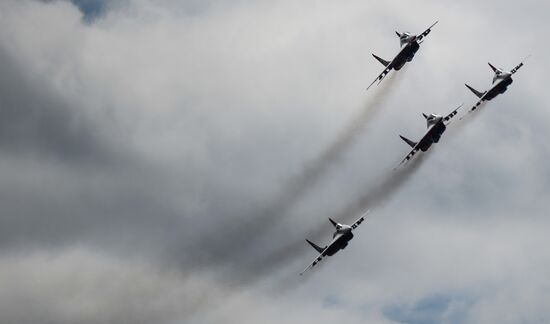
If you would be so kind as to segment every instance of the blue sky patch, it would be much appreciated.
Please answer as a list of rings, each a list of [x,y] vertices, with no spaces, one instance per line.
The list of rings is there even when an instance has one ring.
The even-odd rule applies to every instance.
[[[467,308],[473,303],[466,298],[442,294],[436,294],[412,303],[404,303],[385,306],[383,312],[384,316],[391,320],[399,323],[418,324],[431,324],[440,323],[444,321],[452,323],[463,323],[467,312]]]
[[[75,4],[83,14],[86,21],[92,21],[103,13],[105,9],[106,5],[106,0],[71,0],[73,4]]]

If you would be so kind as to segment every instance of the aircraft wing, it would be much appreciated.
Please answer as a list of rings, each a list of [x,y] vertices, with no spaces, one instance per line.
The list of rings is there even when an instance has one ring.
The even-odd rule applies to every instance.
[[[375,80],[368,86],[366,90],[368,90],[378,79],[378,84],[380,84],[380,83],[391,70],[393,68],[396,58],[400,56],[401,52],[405,50],[405,47],[402,47],[399,52],[385,67],[385,68]]]
[[[367,210],[360,218],[351,225],[352,229],[356,229],[364,220],[366,216],[370,211],[371,210]]]
[[[375,80],[368,86],[366,90],[368,90],[377,80],[379,81],[378,84],[384,79],[386,75],[390,72],[393,67],[393,63],[395,59],[395,57],[385,68]]]
[[[409,161],[420,149],[420,148],[419,144],[423,142],[424,138],[429,135],[433,128],[432,126],[431,128],[427,130],[427,131],[419,141],[415,143],[411,141],[412,142],[408,144],[412,146],[414,144],[413,148],[412,149],[399,164],[399,165],[394,168],[394,170],[399,166]]]
[[[417,36],[417,41],[422,41],[422,39],[428,35],[431,31],[431,28],[435,26],[438,22],[437,20],[434,24],[433,24],[427,29],[423,32]]]
[[[301,275],[302,275],[307,271],[312,268],[324,258],[324,252],[326,251],[326,248],[323,252],[323,253],[319,254],[319,256],[308,265],[300,274]]]
[[[299,274],[302,275],[307,271],[312,268],[316,265],[321,261],[322,261],[325,256],[326,256],[326,252],[342,235],[343,234],[339,234],[334,237],[334,238],[331,242],[331,243],[327,245],[327,246],[311,263]]]
[[[398,164],[400,165],[407,162],[419,151],[418,144],[406,155],[406,157]]]
[[[474,105],[468,110],[468,114],[476,110],[485,100],[486,94],[499,84],[495,84],[493,87],[484,93]],[[464,118],[466,116],[462,116],[460,119]]]
[[[522,62],[519,64],[510,71],[512,73],[510,74],[514,74],[523,66],[523,62]]]
[[[527,57],[522,60],[519,64],[510,71],[511,74],[515,74],[524,64],[523,62],[527,60],[530,56],[529,54]]]
[[[462,104],[459,105],[459,106],[446,116],[443,119],[444,122],[448,123],[450,120],[452,118],[457,115],[457,111],[464,105]]]

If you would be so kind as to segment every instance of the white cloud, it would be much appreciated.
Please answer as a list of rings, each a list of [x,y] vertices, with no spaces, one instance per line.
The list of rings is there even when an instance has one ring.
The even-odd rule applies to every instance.
[[[409,4],[395,1],[381,3],[313,1],[197,2],[135,0],[119,2],[91,22],[85,22],[77,8],[69,2],[4,1],[0,6],[0,105],[4,113],[0,141],[1,256],[0,261],[1,320],[8,322],[144,322],[169,323],[188,320],[206,324],[225,321],[256,322],[332,322],[345,318],[349,323],[391,321],[383,311],[400,304],[408,311],[435,295],[451,299],[437,316],[451,322],[508,322],[548,320],[548,293],[544,283],[550,258],[546,235],[547,160],[548,116],[544,86],[548,46],[543,42],[548,4],[530,0],[518,15],[515,3],[498,3],[498,12],[478,4],[424,1]],[[456,121],[409,181],[386,204],[374,211],[346,250],[329,259],[301,282],[295,275],[315,255],[301,240],[319,226],[329,231],[326,219],[366,193],[407,152],[397,133],[417,137],[425,130],[421,112],[445,113],[464,100],[467,106],[476,99],[463,86],[464,81],[480,89],[489,86],[491,76],[486,60],[509,69],[528,53],[534,54],[518,74],[507,93],[484,106],[482,112],[462,126]],[[278,219],[255,223],[295,175],[300,175],[385,85],[363,92],[382,67],[369,56],[372,51],[387,59],[398,49],[393,30],[421,31],[436,19],[440,20],[412,63],[397,75],[388,94],[381,101],[378,116],[290,206],[287,215],[267,214]],[[266,260],[268,272],[258,262],[275,251],[280,259]],[[203,301],[207,308],[189,316],[188,311]],[[333,306],[323,307],[327,299],[340,301]],[[503,308],[519,315],[505,315]],[[299,247],[285,244],[299,241]]]

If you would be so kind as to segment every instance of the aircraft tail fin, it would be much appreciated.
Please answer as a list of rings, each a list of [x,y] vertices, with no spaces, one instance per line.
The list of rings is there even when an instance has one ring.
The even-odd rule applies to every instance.
[[[395,31],[396,35],[399,37],[401,37],[401,33],[400,33],[397,31]]]
[[[328,218],[330,222],[331,222],[334,227],[335,227],[339,224],[338,223],[330,218]]]
[[[467,84],[465,84],[466,87],[474,93],[477,97],[481,98],[485,93],[486,92],[481,92],[476,90]]]
[[[379,57],[374,54],[372,54],[374,58],[378,61],[383,65],[387,67],[390,63],[390,62],[383,59]]]
[[[496,70],[498,69],[489,62],[488,63],[488,64],[493,71],[494,72],[498,71]]]
[[[401,135],[399,135],[402,140],[404,141],[410,146],[414,148],[418,143],[408,139]]]
[[[312,242],[307,239],[306,240],[314,249],[320,253],[322,253],[326,247],[324,248],[319,247],[319,246]]]
[[[426,119],[428,119],[428,115],[427,115],[424,113],[422,113],[423,117]]]

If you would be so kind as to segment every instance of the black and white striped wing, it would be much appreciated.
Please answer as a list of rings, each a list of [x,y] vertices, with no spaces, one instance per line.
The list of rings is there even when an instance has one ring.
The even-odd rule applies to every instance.
[[[312,268],[316,265],[321,261],[322,261],[325,255],[324,254],[324,250],[316,259],[312,261],[313,262],[301,272],[300,275],[302,275],[307,271]]]
[[[407,155],[400,163],[399,165],[403,164],[407,162],[411,159],[412,159],[415,154],[419,151],[418,144],[407,154]]]
[[[339,233],[335,235],[333,239],[317,257],[299,274],[302,275],[307,271],[312,268],[320,262],[321,262],[326,255],[326,251],[343,235]]]
[[[427,29],[422,33],[417,36],[417,41],[419,41],[419,42],[431,32],[431,28],[435,26],[438,22],[437,20],[434,24],[433,24]]]
[[[463,103],[459,105],[459,106],[446,116],[443,119],[444,122],[447,123],[455,116],[457,115],[458,111],[463,105]]]
[[[371,211],[369,210],[367,210],[360,218],[351,225],[352,229],[356,229],[365,219],[366,215]]]
[[[512,74],[514,74],[525,64],[522,62],[520,63],[509,72]]]
[[[393,66],[393,61],[385,67],[385,68],[375,80],[368,86],[366,90],[368,90],[377,80],[379,84],[391,70]]]

